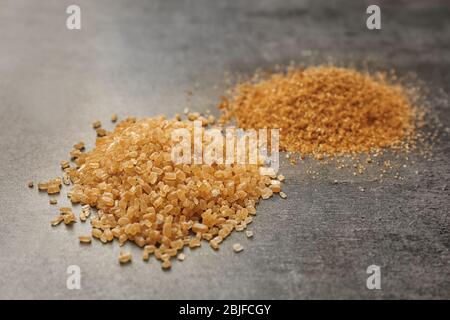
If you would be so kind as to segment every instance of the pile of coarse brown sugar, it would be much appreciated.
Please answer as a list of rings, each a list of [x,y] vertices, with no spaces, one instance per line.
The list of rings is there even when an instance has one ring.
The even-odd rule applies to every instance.
[[[176,164],[172,161],[171,152],[174,142],[171,136],[173,130],[182,128],[193,130],[192,122],[178,118],[171,120],[160,117],[140,119],[129,118],[119,123],[111,133],[103,128],[97,120],[93,125],[97,132],[96,147],[88,152],[82,142],[76,144],[70,154],[74,164],[62,160],[61,165],[65,176],[39,184],[38,189],[53,194],[59,193],[63,184],[73,184],[67,195],[73,204],[82,203],[82,209],[78,218],[71,207],[63,207],[51,224],[55,226],[63,222],[67,224],[90,220],[92,227],[92,235],[80,235],[79,240],[83,243],[91,243],[91,236],[105,243],[118,239],[120,246],[129,240],[143,248],[143,259],[147,260],[152,254],[161,262],[164,269],[171,268],[171,258],[184,259],[183,247],[193,248],[201,246],[203,240],[209,241],[210,246],[215,249],[234,231],[244,231],[252,221],[259,200],[268,198],[278,192],[283,199],[286,195],[280,190],[283,176],[261,175],[259,169],[264,164],[216,164],[210,165]],[[124,252],[118,258],[122,264],[131,261],[130,253]],[[236,243],[233,248],[237,253],[243,248]],[[195,114],[187,117],[197,121],[199,116]],[[91,214],[91,208],[97,209],[95,214]],[[118,120],[114,115],[112,122]],[[34,187],[30,181],[29,188]]]
[[[331,156],[347,153],[365,152],[387,147],[392,147],[403,143],[413,136],[415,125],[415,111],[405,90],[402,86],[389,83],[385,74],[379,73],[372,75],[361,73],[355,70],[330,66],[319,66],[302,69],[292,69],[284,73],[273,74],[268,77],[239,84],[232,90],[229,98],[224,98],[219,107],[225,111],[221,121],[227,121],[234,117],[241,128],[280,128],[280,147],[283,151],[298,152],[302,155],[313,155],[320,158],[326,155]]]

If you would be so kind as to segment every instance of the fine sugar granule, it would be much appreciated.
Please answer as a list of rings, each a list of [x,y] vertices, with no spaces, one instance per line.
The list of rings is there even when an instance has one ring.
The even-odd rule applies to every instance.
[[[312,155],[321,160],[325,156],[331,156],[347,153],[367,152],[400,144],[409,138],[414,133],[415,111],[403,87],[389,83],[385,75],[378,73],[372,76],[349,69],[326,66],[319,66],[302,69],[292,69],[284,73],[278,73],[265,78],[239,84],[231,92],[230,97],[224,99],[219,106],[224,112],[222,123],[234,118],[239,126],[243,128],[280,128],[280,149],[284,151],[298,152],[302,155]]]

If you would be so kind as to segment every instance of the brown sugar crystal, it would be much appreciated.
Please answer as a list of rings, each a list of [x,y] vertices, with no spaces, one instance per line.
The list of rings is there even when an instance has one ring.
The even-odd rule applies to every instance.
[[[94,129],[97,129],[101,127],[101,122],[98,120],[97,120],[93,122],[92,125]]]
[[[281,151],[299,152],[303,154],[310,154],[323,158],[323,154],[332,155],[344,153],[365,152],[398,144],[408,138],[414,130],[414,110],[404,88],[399,85],[390,84],[384,75],[380,73],[373,75],[364,74],[354,70],[329,66],[320,66],[303,69],[292,69],[285,73],[277,73],[257,82],[248,82],[237,85],[232,91],[230,98],[225,98],[219,107],[225,112],[221,122],[234,118],[241,128],[280,128],[280,147]]]
[[[118,123],[113,131],[104,132],[96,141],[95,148],[82,153],[75,161],[76,167],[67,168],[65,172],[73,184],[68,194],[70,201],[75,204],[79,203],[83,205],[80,217],[81,222],[88,219],[91,206],[96,209],[96,215],[90,219],[92,226],[92,237],[106,243],[118,238],[120,246],[129,240],[143,249],[143,259],[147,260],[152,253],[162,263],[162,267],[168,270],[171,266],[171,258],[184,259],[183,249],[186,245],[191,248],[200,247],[203,239],[209,241],[213,249],[218,249],[220,244],[234,230],[245,227],[249,223],[259,201],[270,197],[282,187],[278,182],[274,182],[275,177],[261,175],[259,168],[264,164],[228,164],[200,165],[187,163],[183,164],[176,164],[172,161],[171,152],[174,142],[171,136],[173,130],[180,129],[193,130],[192,122],[185,120],[169,120],[164,117],[140,119],[130,118]],[[63,221],[67,224],[77,221],[70,208],[61,208],[61,216],[51,222],[57,224]],[[118,259],[122,264],[131,261],[131,254],[122,254]]]
[[[124,264],[128,263],[132,261],[132,257],[131,253],[127,252],[121,252],[118,258],[118,262],[119,260],[120,264]]]
[[[79,236],[79,239],[80,243],[90,244],[92,239],[91,236],[87,235],[83,235],[85,236]]]

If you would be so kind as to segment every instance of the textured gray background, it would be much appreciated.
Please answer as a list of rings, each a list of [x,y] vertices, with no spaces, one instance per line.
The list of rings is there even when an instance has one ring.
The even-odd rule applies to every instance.
[[[285,189],[290,197],[285,201],[276,198],[263,202],[251,227],[256,236],[249,242],[242,233],[233,235],[217,253],[208,246],[187,254],[186,262],[175,264],[170,272],[163,272],[155,261],[145,263],[140,260],[140,250],[129,246],[136,258],[131,265],[120,267],[117,262],[118,244],[80,246],[76,236],[89,229],[80,223],[71,228],[49,226],[49,221],[56,213],[56,208],[48,206],[48,197],[26,187],[27,180],[43,180],[60,174],[58,165],[76,141],[84,139],[91,147],[95,138],[90,123],[97,118],[107,124],[111,114],[143,116],[180,112],[186,107],[200,111],[213,108],[224,88],[224,72],[251,74],[256,68],[309,60],[309,51],[346,63],[371,59],[380,66],[396,68],[401,75],[416,73],[429,90],[429,101],[444,124],[449,125],[448,95],[450,74],[450,8],[447,1],[391,1],[382,3],[382,31],[370,31],[365,28],[366,4],[360,1],[162,1],[60,0],[46,1],[0,0],[0,277],[0,298],[230,298],[234,299],[265,298],[450,298],[449,161],[450,150],[447,136],[436,146],[434,162],[417,156],[416,163],[402,170],[403,180],[388,179],[383,185],[373,181],[374,173],[355,178],[348,172],[336,172],[332,166],[309,164],[321,173],[317,179],[305,174],[305,166],[284,164],[281,169],[288,178]],[[82,30],[75,32],[65,29],[65,8],[73,2],[82,6]],[[372,263],[382,266],[382,291],[370,291],[365,288],[366,268]],[[82,290],[66,290],[66,268],[72,264],[80,265],[82,272]],[[245,246],[245,251],[236,256],[230,246],[238,240]],[[335,179],[347,183],[332,184]]]

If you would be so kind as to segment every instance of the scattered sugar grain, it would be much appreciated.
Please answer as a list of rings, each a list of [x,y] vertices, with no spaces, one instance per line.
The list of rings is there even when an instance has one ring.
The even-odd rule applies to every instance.
[[[177,256],[177,259],[180,261],[184,261],[186,257],[187,256],[183,253],[179,253]]]
[[[121,252],[118,258],[118,260],[120,264],[124,264],[128,263],[132,261],[132,257],[131,253],[127,252],[126,253],[122,252]]]
[[[101,127],[101,123],[98,119],[97,121],[94,121],[92,125],[94,129],[97,129]]]
[[[232,247],[234,251],[235,252],[237,253],[243,251],[244,247],[239,243],[234,243]]]
[[[79,236],[79,239],[80,243],[89,244],[90,244],[92,240],[91,236],[84,235],[86,236]]]

